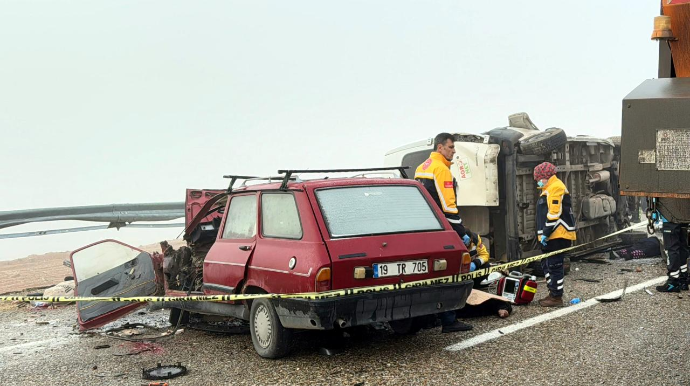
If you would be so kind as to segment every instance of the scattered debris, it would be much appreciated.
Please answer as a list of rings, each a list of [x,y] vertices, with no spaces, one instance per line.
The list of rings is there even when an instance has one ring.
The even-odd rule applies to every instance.
[[[620,268],[620,271],[623,272],[634,272],[634,270],[629,268]]]
[[[635,270],[635,272],[643,272],[642,268],[640,267],[636,267]]]
[[[609,265],[612,264],[607,261],[599,258],[585,258],[578,261],[582,262],[586,262],[605,265]]]
[[[156,344],[147,342],[139,342],[134,345],[132,350],[126,353],[116,353],[112,355],[117,356],[124,356],[137,355],[146,352],[160,353],[163,351],[162,347]]]
[[[135,328],[130,328],[132,329],[125,329],[120,331],[120,335],[123,336],[130,337],[128,336],[142,335],[142,331],[139,330]]]
[[[150,348],[143,348],[143,349],[132,351],[125,353],[115,353],[112,355],[117,356],[124,356],[137,355],[144,352],[152,351],[154,349]]]
[[[51,324],[47,321],[36,321],[35,323],[38,325],[46,325]]]
[[[169,379],[173,378],[187,374],[187,369],[184,365],[183,367],[179,361],[174,365],[163,365],[159,362],[156,367],[149,369],[142,369],[142,378],[149,380],[158,380]]]
[[[645,292],[649,294],[651,296],[653,296],[653,294],[649,289],[645,288]]]
[[[101,345],[98,345],[93,348],[97,350],[99,349],[102,349],[109,348],[112,346],[105,344]]]
[[[341,352],[341,350],[332,348],[322,347],[320,348],[319,349],[319,353],[323,355],[330,356],[336,355],[337,354]]]
[[[623,288],[620,296],[612,298],[595,298],[600,302],[606,303],[609,302],[613,302],[622,300],[623,297],[627,288],[628,282],[629,281],[625,279]]]
[[[594,283],[599,283],[602,281],[598,279],[583,278],[579,278],[577,279],[573,279],[576,281],[580,281]]]

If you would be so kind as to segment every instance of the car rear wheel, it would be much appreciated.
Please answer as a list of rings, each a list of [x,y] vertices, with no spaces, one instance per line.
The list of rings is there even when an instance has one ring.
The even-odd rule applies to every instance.
[[[550,128],[538,134],[528,137],[520,142],[520,148],[522,153],[528,155],[540,155],[547,154],[563,145],[567,142],[567,137],[564,131],[558,128]]]
[[[274,359],[283,357],[289,353],[291,340],[291,330],[287,329],[283,327],[271,302],[267,299],[257,299],[252,302],[250,314],[250,330],[253,344],[256,351],[261,357]]]

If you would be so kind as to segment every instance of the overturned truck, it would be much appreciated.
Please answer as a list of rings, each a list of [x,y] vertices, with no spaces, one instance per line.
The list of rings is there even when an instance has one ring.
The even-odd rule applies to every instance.
[[[626,200],[621,200],[618,188],[620,149],[620,138],[605,139],[586,136],[568,137],[560,127],[540,131],[524,112],[509,116],[509,126],[494,129],[481,134],[454,133],[456,154],[450,169],[457,182],[457,197],[463,223],[489,243],[491,258],[501,261],[512,261],[539,254],[536,225],[536,204],[539,193],[532,175],[535,166],[545,161],[557,165],[557,175],[569,189],[577,222],[577,244],[588,243],[629,224],[630,216]],[[427,159],[433,148],[433,137],[391,150],[385,156],[386,166],[406,166],[413,170]]]

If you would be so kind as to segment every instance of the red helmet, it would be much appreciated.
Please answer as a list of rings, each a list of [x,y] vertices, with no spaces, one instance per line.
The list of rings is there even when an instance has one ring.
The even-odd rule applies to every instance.
[[[533,176],[535,181],[538,181],[542,179],[548,179],[552,176],[556,175],[556,166],[548,162],[543,162],[535,167]]]

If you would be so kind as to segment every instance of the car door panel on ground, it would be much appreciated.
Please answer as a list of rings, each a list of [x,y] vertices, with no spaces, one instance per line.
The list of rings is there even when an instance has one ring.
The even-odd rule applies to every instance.
[[[75,251],[70,255],[76,285],[75,290],[75,296],[92,297],[124,297],[149,296],[156,293],[158,286],[156,274],[156,264],[150,254],[146,252],[114,240],[104,240]],[[95,328],[114,320],[147,303],[116,302],[108,301],[106,302],[77,302],[78,321],[81,329]]]

